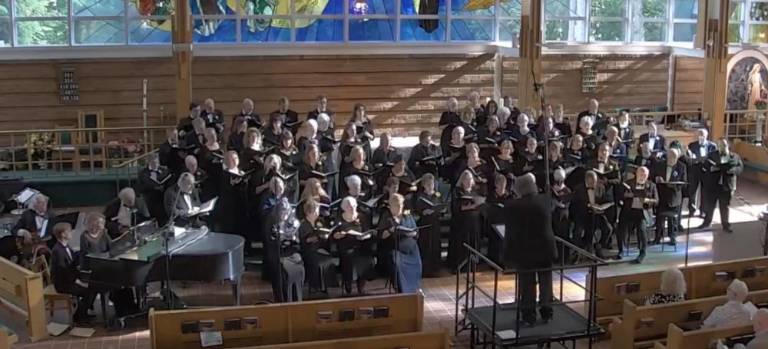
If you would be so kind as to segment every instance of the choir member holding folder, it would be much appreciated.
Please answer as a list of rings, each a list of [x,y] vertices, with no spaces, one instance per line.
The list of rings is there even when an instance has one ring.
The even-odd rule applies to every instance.
[[[458,266],[469,255],[463,244],[468,243],[469,245],[477,247],[477,242],[481,227],[481,210],[482,206],[485,202],[485,198],[479,194],[476,185],[474,176],[470,170],[464,170],[461,174],[457,184],[452,194],[451,203],[452,216],[448,252],[448,264],[452,271],[455,271]]]
[[[310,289],[310,293],[315,292],[321,292],[327,295],[328,287],[337,287],[336,275],[336,271],[333,259],[330,253],[329,239],[336,227],[328,225],[320,216],[320,206],[316,201],[308,200],[302,204],[303,214],[299,229],[299,234],[301,242],[301,253],[305,268]]]
[[[683,191],[687,183],[687,168],[679,159],[679,151],[675,148],[670,148],[667,152],[666,162],[658,162],[652,172],[658,190],[659,198],[655,222],[655,237],[652,244],[660,244],[665,226],[666,225],[670,245],[675,245],[678,226],[678,219],[681,212],[682,205]]]
[[[379,223],[379,248],[383,246],[387,254],[390,275],[390,279],[399,293],[411,293],[418,292],[421,288],[422,266],[421,257],[417,241],[419,232],[415,220],[405,208],[405,198],[401,195],[396,193],[389,197],[389,212]]]
[[[441,267],[441,228],[440,219],[446,208],[444,201],[440,193],[436,189],[436,184],[434,175],[428,173],[421,177],[420,188],[413,198],[413,202],[414,212],[417,217],[417,225],[426,227],[421,229],[420,228],[418,241],[421,253],[423,268],[423,274],[429,277],[438,275]]]
[[[438,176],[438,165],[441,158],[440,148],[436,145],[432,143],[432,132],[424,130],[419,135],[419,143],[412,148],[408,162],[408,167],[417,177],[421,177],[425,174],[429,173],[434,176]]]
[[[642,263],[646,254],[647,236],[646,231],[648,224],[651,220],[652,210],[658,203],[658,192],[655,184],[649,180],[649,169],[643,166],[637,169],[634,178],[622,184],[623,195],[623,204],[617,232],[618,252],[616,259],[621,259],[627,235],[634,230],[637,232],[637,239],[640,251],[635,263]]]
[[[357,210],[358,201],[350,197],[346,197],[342,200],[341,207],[342,210],[339,219],[340,226],[333,231],[333,238],[337,245],[340,261],[340,265],[342,276],[343,294],[348,296],[352,294],[352,283],[356,282],[358,295],[365,295],[365,286],[370,272],[373,266],[373,257],[370,250],[370,244],[366,242],[371,239],[372,235],[375,231],[369,231],[367,227],[360,221]]]

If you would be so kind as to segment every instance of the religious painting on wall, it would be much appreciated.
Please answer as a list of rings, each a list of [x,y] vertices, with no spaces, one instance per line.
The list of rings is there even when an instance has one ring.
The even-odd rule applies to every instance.
[[[768,103],[768,88],[766,88],[766,82],[768,82],[768,71],[763,63],[755,57],[745,57],[736,63],[731,70],[728,79],[727,110],[765,110]]]

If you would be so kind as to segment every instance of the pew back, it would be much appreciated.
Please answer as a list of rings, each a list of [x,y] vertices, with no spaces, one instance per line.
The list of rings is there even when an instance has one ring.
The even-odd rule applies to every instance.
[[[224,349],[248,346],[282,344],[352,337],[357,337],[416,332],[422,330],[423,314],[423,297],[419,294],[403,294],[354,298],[325,300],[294,303],[168,311],[151,311],[149,319],[150,335],[153,348],[201,348],[200,331],[221,331]]]
[[[697,330],[693,331],[684,331],[679,327],[673,324],[669,324],[667,338],[666,349],[707,349],[711,348],[712,343],[718,339],[723,339],[736,336],[749,334],[754,332],[753,327],[749,325],[733,327]]]
[[[382,349],[405,348],[432,349],[448,349],[450,345],[448,335],[445,331],[433,331],[429,332],[419,332],[366,337],[361,337],[299,343],[271,345],[243,348],[239,349],[336,349],[340,348],[349,349]]]
[[[693,299],[724,295],[726,290],[732,279],[737,278],[748,284],[750,290],[759,290],[768,289],[768,257],[757,257],[753,258],[692,266],[681,269],[687,284],[687,299]],[[622,312],[624,299],[628,299],[636,304],[644,304],[646,298],[659,290],[662,270],[650,272],[604,277],[598,277],[595,287],[598,295],[597,312],[597,317],[606,317],[618,315]]]
[[[41,274],[32,272],[4,258],[0,257],[0,299],[26,315],[27,319],[27,324],[30,340],[34,342],[43,339],[47,337],[46,324],[46,319],[43,292],[43,279]]]
[[[676,303],[645,306],[637,306],[629,300],[625,300],[623,313],[621,318],[614,319],[611,329],[611,341],[613,349],[631,349],[635,342],[663,337],[667,332],[668,324],[674,324],[683,328],[698,328],[703,320],[710,314],[715,307],[723,304],[728,300],[725,296],[703,298]],[[748,300],[756,304],[768,302],[768,290],[750,292]]]

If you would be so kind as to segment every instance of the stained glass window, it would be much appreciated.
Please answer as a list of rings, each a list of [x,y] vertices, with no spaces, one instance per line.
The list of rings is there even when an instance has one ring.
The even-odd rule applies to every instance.
[[[447,0],[399,0],[401,5],[400,41],[445,41],[447,38],[447,20],[446,16],[447,8]]]

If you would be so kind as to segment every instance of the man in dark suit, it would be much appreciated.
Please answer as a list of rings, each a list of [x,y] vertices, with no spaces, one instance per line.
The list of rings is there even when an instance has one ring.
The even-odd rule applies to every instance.
[[[164,192],[171,180],[172,175],[167,168],[160,165],[158,156],[153,154],[149,156],[147,167],[143,168],[138,174],[138,183],[137,188],[138,192],[146,204],[149,211],[150,217],[154,218],[160,225],[164,225],[167,220],[167,216],[165,212],[164,203]]]
[[[166,210],[166,214],[170,217],[174,217],[174,224],[178,226],[187,226],[195,223],[199,223],[198,215],[201,204],[199,196],[199,192],[195,187],[195,180],[193,175],[189,173],[183,173],[179,178],[176,186],[166,190],[164,198],[164,203]]]
[[[200,106],[195,103],[190,103],[189,108],[189,112],[188,117],[182,119],[178,121],[177,127],[178,133],[180,137],[184,137],[188,133],[192,132],[193,129],[192,122],[200,116],[201,110]]]
[[[224,129],[223,118],[223,112],[215,108],[215,103],[213,99],[209,98],[204,101],[204,109],[200,113],[200,118],[204,120],[206,128],[215,128],[217,135],[221,135]]]
[[[534,175],[529,173],[517,178],[515,185],[519,198],[506,204],[505,209],[508,215],[505,227],[505,264],[511,266],[515,266],[518,271],[520,290],[520,303],[523,321],[531,325],[536,323],[536,285],[538,276],[540,307],[540,314],[543,321],[548,322],[552,316],[551,302],[553,297],[552,290],[552,271],[530,272],[525,270],[551,268],[552,264],[556,257],[555,240],[551,222],[551,202],[548,194],[537,194],[538,190]]]
[[[187,155],[187,151],[181,147],[178,130],[174,129],[168,129],[166,132],[167,140],[159,146],[158,155],[160,165],[167,167],[171,173],[175,176],[183,172],[184,163],[184,159]]]
[[[728,142],[724,139],[719,139],[716,152],[711,153],[703,168],[702,192],[708,192],[704,197],[705,200],[702,205],[702,210],[704,213],[704,221],[699,228],[702,229],[709,227],[712,222],[715,206],[718,206],[723,230],[728,233],[733,233],[729,221],[729,207],[732,196],[736,189],[737,181],[737,176],[743,172],[743,163],[740,156],[730,151]]]
[[[623,184],[623,203],[617,231],[618,249],[618,254],[617,259],[620,259],[623,252],[625,238],[632,230],[637,229],[637,239],[640,251],[638,257],[634,262],[638,264],[644,260],[646,253],[647,238],[646,229],[652,214],[652,209],[658,202],[658,193],[655,184],[649,180],[649,168],[642,166],[635,171],[635,178]]]
[[[92,317],[87,314],[87,310],[92,306],[96,294],[88,288],[88,284],[81,280],[79,273],[77,262],[73,252],[68,245],[71,235],[72,228],[70,224],[64,222],[55,224],[52,230],[56,242],[53,247],[51,259],[51,276],[56,292],[66,294],[70,294],[78,297],[77,309],[74,315],[74,322],[79,323],[87,320]]]
[[[56,217],[49,209],[49,201],[48,197],[39,193],[30,198],[29,208],[22,213],[21,217],[12,230],[15,234],[23,239],[25,245],[36,245],[43,243],[51,249],[56,241],[51,232],[52,228],[56,222]]]
[[[653,244],[659,244],[662,237],[665,224],[667,225],[667,233],[670,240],[669,245],[675,245],[678,225],[678,218],[681,212],[684,184],[680,184],[687,182],[687,169],[684,163],[679,160],[679,152],[676,148],[672,148],[667,151],[666,162],[658,162],[653,170],[653,177],[657,186],[659,197],[659,203],[657,210],[655,229],[655,236]]]
[[[261,129],[262,125],[260,115],[254,111],[254,104],[253,99],[247,98],[242,101],[242,110],[237,114],[233,117],[233,121],[232,125],[235,125],[235,122],[239,116],[247,123],[247,128],[256,128]]]
[[[690,167],[688,173],[689,179],[688,194],[689,200],[688,204],[689,212],[691,216],[695,214],[697,205],[701,209],[702,204],[705,200],[706,193],[702,189],[700,200],[696,200],[700,185],[703,186],[702,180],[703,178],[703,167],[710,154],[717,151],[717,147],[715,143],[708,140],[708,131],[705,129],[699,129],[697,132],[697,141],[689,144],[687,156],[689,160]]]
[[[150,219],[149,211],[142,197],[136,197],[135,191],[131,188],[124,188],[118,193],[118,198],[110,202],[106,207],[104,211],[104,216],[106,219],[106,228],[109,236],[113,239],[119,237],[124,230]]]
[[[599,180],[596,172],[591,170],[586,172],[585,177],[585,183],[576,187],[573,199],[569,208],[569,216],[573,218],[574,228],[573,234],[575,239],[581,239],[581,247],[590,252],[594,251],[599,258],[603,258],[602,249],[607,247],[609,238],[613,232],[613,225],[609,217],[611,207],[609,207],[614,201],[613,191]],[[596,231],[599,229],[601,233],[600,238],[600,243],[595,243],[594,239]]]
[[[286,97],[281,97],[278,102],[278,109],[271,114],[279,114],[282,118],[282,125],[290,130],[294,135],[297,131],[300,123],[298,119],[298,113],[290,109],[290,100]]]
[[[638,147],[644,143],[649,143],[649,148],[653,155],[663,154],[666,150],[666,141],[664,136],[659,134],[658,133],[657,125],[652,121],[647,124],[648,132],[641,135],[638,142]]]

